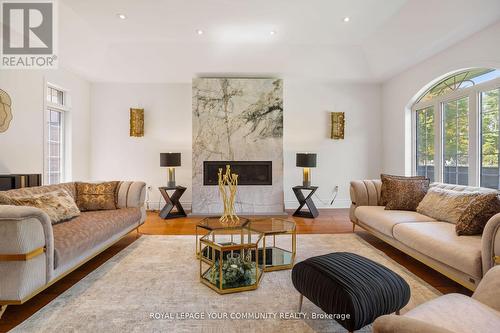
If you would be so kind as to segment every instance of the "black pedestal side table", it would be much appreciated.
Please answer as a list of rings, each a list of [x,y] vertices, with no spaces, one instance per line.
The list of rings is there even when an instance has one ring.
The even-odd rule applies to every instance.
[[[186,188],[181,186],[176,186],[174,187],[159,187],[159,190],[166,202],[165,206],[160,210],[159,216],[164,219],[169,219],[181,217],[185,217],[187,216],[179,200],[182,195],[185,192]],[[168,192],[166,192],[170,190],[174,190],[171,197]],[[176,212],[171,212],[174,207],[178,208]]]
[[[294,213],[293,216],[308,218],[315,218],[320,215],[312,199],[313,195],[318,188],[317,186],[294,186],[292,189],[299,203],[299,207],[297,209]],[[311,192],[306,196],[304,196],[302,190],[308,190]],[[301,210],[304,205],[306,205],[309,211],[303,211]]]

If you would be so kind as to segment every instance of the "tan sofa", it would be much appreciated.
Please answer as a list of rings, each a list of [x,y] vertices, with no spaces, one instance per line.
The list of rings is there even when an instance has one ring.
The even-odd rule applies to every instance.
[[[459,294],[448,294],[424,303],[409,311],[402,316],[392,315],[381,316],[373,324],[373,333],[474,333],[478,332],[485,333],[497,333],[500,329],[500,267],[494,267],[488,271],[471,297]]]
[[[416,212],[408,211],[386,210],[379,204],[381,185],[381,180],[360,180],[351,182],[350,190],[352,203],[350,210],[350,218],[353,223],[353,229],[356,224],[374,235],[470,289],[474,290],[486,272],[495,265],[495,261],[500,258],[500,214],[493,216],[488,222],[482,235],[472,236],[457,236],[455,232],[455,224],[439,221]],[[491,189],[436,183],[430,186],[461,191],[471,191],[490,192],[495,191]]]
[[[69,221],[53,225],[46,213],[34,207],[0,205],[0,304],[4,312],[7,305],[23,303],[64,276],[106,249],[131,231],[138,228],[145,221],[146,213],[144,206],[145,192],[145,182],[120,182],[118,193],[118,209],[103,211],[82,212],[81,215]],[[43,193],[63,188],[75,197],[75,183],[66,183],[62,184],[21,189],[2,192],[12,197]]]

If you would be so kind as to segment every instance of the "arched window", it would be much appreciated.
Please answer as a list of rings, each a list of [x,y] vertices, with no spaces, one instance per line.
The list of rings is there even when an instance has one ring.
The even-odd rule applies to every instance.
[[[500,188],[500,168],[499,164],[500,146],[500,109],[500,71],[491,69],[471,69],[456,73],[438,82],[419,97],[412,109],[413,137],[413,174],[428,176],[432,181],[436,181],[454,184]]]

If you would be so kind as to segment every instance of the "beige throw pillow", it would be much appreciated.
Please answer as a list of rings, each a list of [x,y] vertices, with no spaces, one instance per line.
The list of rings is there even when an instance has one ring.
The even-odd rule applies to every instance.
[[[437,220],[456,224],[466,208],[472,200],[480,194],[479,192],[473,192],[457,191],[438,188],[430,188],[425,196],[418,206],[416,211],[421,214],[431,217]]]
[[[20,197],[10,197],[4,194],[0,194],[0,204],[20,206],[29,206],[38,208],[44,211],[49,217],[52,224],[59,223],[80,215],[80,212],[72,196],[65,190],[58,190],[56,191],[33,195]]]
[[[474,198],[465,209],[463,213],[460,217],[456,225],[456,231],[457,235],[471,235],[482,234],[485,226],[489,219],[494,215],[500,212],[500,201],[498,197],[498,193],[489,193],[485,194],[481,194]]]

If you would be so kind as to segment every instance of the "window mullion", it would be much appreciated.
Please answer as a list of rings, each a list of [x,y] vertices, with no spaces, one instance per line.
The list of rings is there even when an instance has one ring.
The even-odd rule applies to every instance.
[[[436,182],[443,182],[443,176],[444,172],[443,165],[443,155],[442,157],[443,148],[442,150],[444,137],[443,136],[443,126],[442,119],[443,121],[442,108],[442,103],[439,102],[439,100],[435,100],[435,104],[433,105],[434,109],[435,121],[435,136],[434,140],[435,146],[435,166],[434,177]]]
[[[480,132],[479,127],[480,109],[478,103],[479,102],[477,97],[478,93],[473,91],[468,95],[469,101],[469,154],[468,158],[469,166],[468,174],[469,178],[469,185],[474,186],[480,186],[479,157],[480,156],[479,152]]]
[[[417,130],[417,111],[414,107],[411,110],[411,175],[416,175],[418,171],[417,170],[417,161],[418,161],[417,157],[418,151],[417,146],[418,138],[417,140],[418,135]]]
[[[499,138],[499,140],[497,140],[497,149],[498,147],[497,154],[497,167],[500,168],[500,126],[498,126],[497,129],[497,134]],[[498,124],[500,124],[500,86],[498,89],[497,103],[498,107],[497,117]],[[499,179],[498,178],[498,183],[500,186],[500,171],[499,169],[497,174]],[[482,97],[480,100],[481,104],[482,102]],[[482,106],[480,109],[482,110]]]
[[[497,104],[499,109],[497,115],[498,113],[498,124],[500,124],[500,86],[498,89],[499,94],[498,92]],[[498,146],[497,163],[497,167],[500,167],[500,139],[496,141],[499,141],[497,142]],[[498,129],[498,134],[499,138],[500,138],[500,126],[498,126],[497,131]],[[500,184],[500,169],[498,173],[499,180],[498,184]],[[482,100],[481,101],[482,103]]]
[[[66,181],[65,177],[66,177],[66,154],[65,150],[66,150],[65,144],[66,146],[65,127],[65,117],[66,115],[64,111],[61,111],[60,116],[60,152],[59,152],[61,157],[60,160],[60,181],[62,182]],[[63,97],[64,99],[64,94]]]
[[[458,108],[459,108],[458,104],[458,100],[455,100],[455,104],[456,112],[455,116],[456,122],[456,134],[455,132],[457,146],[456,144],[456,148],[455,155],[456,160],[455,177],[455,184],[459,184],[459,158],[458,160],[459,154],[459,148],[458,150],[460,137],[459,134],[459,119],[458,112],[459,112]]]

